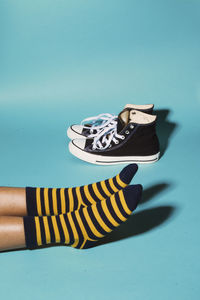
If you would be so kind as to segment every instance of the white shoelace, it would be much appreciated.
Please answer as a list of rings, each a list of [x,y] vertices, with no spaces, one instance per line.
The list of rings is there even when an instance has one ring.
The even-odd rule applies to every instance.
[[[104,131],[104,133],[111,130],[111,128],[115,128],[117,124],[116,120],[117,118],[117,116],[113,114],[105,113],[104,113],[97,116],[87,118],[83,120],[82,119],[81,126],[82,124],[83,128],[88,129],[90,133],[88,137],[91,138],[95,137],[100,133],[103,131]],[[91,126],[83,125],[86,123],[91,123]],[[100,125],[96,125],[99,124],[100,122]],[[95,133],[93,132],[96,131]],[[108,127],[109,125],[109,129]]]
[[[126,137],[123,135],[121,135],[117,133],[117,124],[113,127],[112,125],[109,125],[103,130],[95,137],[94,138],[92,145],[92,149],[94,150],[98,149],[103,150],[109,147],[110,146],[112,141],[116,144],[120,143],[118,139],[122,139],[122,140]],[[114,122],[118,123],[116,121]],[[102,145],[105,144],[104,146]]]

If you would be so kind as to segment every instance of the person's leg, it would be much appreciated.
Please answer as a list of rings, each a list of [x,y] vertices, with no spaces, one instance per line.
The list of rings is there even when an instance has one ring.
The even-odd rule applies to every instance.
[[[66,213],[74,211],[83,207],[91,206],[92,205],[105,200],[112,195],[129,185],[138,168],[137,164],[130,164],[122,169],[122,171],[114,177],[91,184],[78,187],[64,188],[52,188],[28,187],[26,188],[27,208],[27,212],[28,216],[44,216],[57,215]]]
[[[26,247],[23,219],[24,218],[20,217],[0,216],[0,251],[15,249],[22,248]]]
[[[0,187],[0,216],[27,216],[26,199],[26,190],[25,188],[7,187]]]
[[[25,188],[7,187],[0,187],[0,216],[35,216],[56,215],[74,211],[83,207],[89,206],[104,200],[128,185],[137,171],[137,164],[131,164],[123,168],[120,173],[112,178],[91,184],[79,187],[67,188],[41,188],[39,187],[35,188],[29,187]]]
[[[0,216],[0,251],[23,248],[33,249],[39,246],[55,244],[55,243],[68,245],[77,248],[86,248],[101,238],[105,236],[122,223],[126,221],[136,207],[141,198],[142,188],[141,184],[127,187],[108,198],[95,204],[70,213],[53,216],[34,217],[30,216],[20,217]]]

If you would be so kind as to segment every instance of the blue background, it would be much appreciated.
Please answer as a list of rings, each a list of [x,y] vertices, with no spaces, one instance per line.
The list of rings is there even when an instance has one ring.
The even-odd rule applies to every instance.
[[[17,0],[0,0],[0,184],[8,186],[76,186],[111,177],[121,170],[121,166],[97,166],[80,161],[68,152],[66,130],[71,123],[78,123],[84,118],[106,112],[118,114],[126,103],[145,104],[154,102],[158,119],[158,132],[161,144],[162,156],[157,163],[150,165],[141,165],[133,182],[144,184],[143,200],[132,217],[105,240],[103,245],[83,251],[65,247],[54,247],[46,249],[5,252],[0,255],[0,291],[2,299],[110,299],[161,300],[178,299],[199,299],[200,251],[199,231],[200,227],[199,170],[200,124],[199,120],[200,98],[200,2],[196,0],[170,0],[166,1],[132,0],[64,0],[37,0],[33,1]]]

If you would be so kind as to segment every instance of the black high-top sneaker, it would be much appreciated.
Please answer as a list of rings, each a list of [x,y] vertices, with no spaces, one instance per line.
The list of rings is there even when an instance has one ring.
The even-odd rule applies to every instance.
[[[74,139],[69,144],[69,149],[71,153],[80,159],[91,163],[104,165],[126,163],[151,163],[157,161],[159,157],[159,142],[156,133],[156,116],[148,114],[135,110],[124,110],[119,114],[117,122],[117,127],[109,131],[101,132],[93,139]]]
[[[113,128],[117,127],[117,115],[109,114],[110,113],[105,113],[97,116],[91,117],[85,119],[79,124],[72,125],[68,128],[67,133],[67,134],[70,139],[81,138],[93,138],[98,135],[99,132],[106,127]],[[123,111],[125,110],[129,110],[133,109],[141,111],[150,114],[152,114],[154,106],[153,104],[142,105],[128,104],[124,107]]]

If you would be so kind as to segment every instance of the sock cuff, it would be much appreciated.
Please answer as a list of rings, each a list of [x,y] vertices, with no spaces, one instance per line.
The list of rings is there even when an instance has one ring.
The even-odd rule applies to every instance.
[[[35,221],[34,217],[27,216],[23,217],[23,220],[25,236],[26,247],[29,249],[33,249],[37,248],[36,230],[35,225]]]
[[[26,187],[26,202],[27,212],[28,216],[34,216],[38,215],[36,201],[36,188],[34,187]]]

